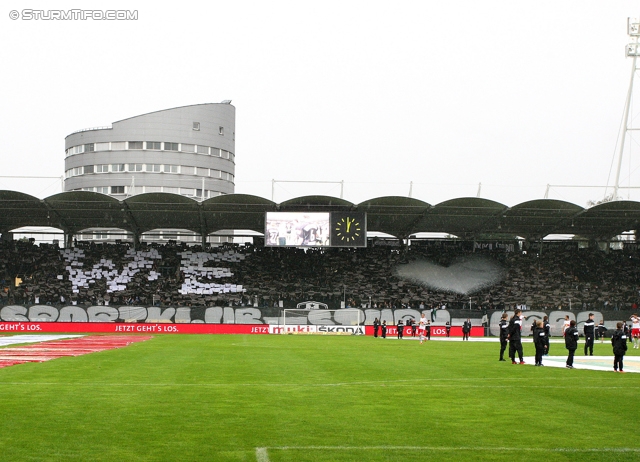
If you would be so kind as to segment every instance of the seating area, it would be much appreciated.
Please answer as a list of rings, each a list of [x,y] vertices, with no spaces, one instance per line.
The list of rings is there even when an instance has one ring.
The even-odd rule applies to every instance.
[[[640,285],[640,253],[635,249],[603,251],[596,248],[579,249],[575,243],[541,251],[474,250],[473,243],[449,241],[444,245],[414,245],[405,247],[374,245],[364,248],[305,249],[231,244],[205,249],[184,244],[143,244],[134,250],[129,244],[107,244],[79,243],[74,249],[63,249],[51,244],[36,245],[28,240],[0,243],[1,304],[29,305],[33,304],[72,305],[241,306],[276,306],[295,307],[297,303],[311,300],[325,303],[331,308],[340,308],[342,301],[353,307],[400,308],[431,308],[468,309],[471,301],[471,309],[507,309],[519,305],[538,310],[570,309],[605,310],[637,308]],[[457,293],[431,287],[398,277],[396,269],[407,263],[421,261],[447,268],[457,278],[455,264],[462,259],[485,259],[502,268],[502,280],[473,293]]]

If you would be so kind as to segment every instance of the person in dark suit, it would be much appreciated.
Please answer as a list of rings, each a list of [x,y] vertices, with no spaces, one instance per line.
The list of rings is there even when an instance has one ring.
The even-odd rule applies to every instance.
[[[397,337],[398,339],[402,339],[403,338],[404,322],[401,320],[403,319],[399,319],[397,323]]]
[[[600,339],[600,342],[603,343],[607,329],[604,325],[604,320],[601,320],[597,327],[597,333]]]
[[[446,337],[450,337],[450,333],[451,325],[449,321],[447,321],[445,325],[446,333]]]
[[[431,321],[427,321],[427,323],[425,326],[425,331],[426,339],[429,340],[430,340],[431,332]]]
[[[417,325],[414,319],[412,318],[410,318],[409,323],[410,321],[411,333],[412,337],[416,337]]]
[[[585,336],[584,353],[586,356],[589,352],[589,355],[593,356],[594,339],[595,331],[595,327],[594,314],[589,312],[588,320],[584,322],[583,329],[584,336]]]
[[[471,323],[469,318],[465,321],[464,322],[462,327],[463,337],[463,341],[466,340],[468,341],[469,340],[469,336],[471,329]]]
[[[384,320],[381,325],[381,336],[382,338],[386,338],[387,329],[386,320]]]
[[[516,309],[512,318],[510,319],[508,329],[509,351],[509,355],[512,361],[512,364],[517,364],[515,360],[516,353],[518,354],[519,360],[519,364],[525,364],[523,357],[523,351],[521,339],[522,321],[520,316],[521,312],[521,309]]]
[[[550,331],[550,324],[548,318],[548,316],[544,316],[543,321],[543,328],[545,332],[546,338],[546,349],[544,355],[548,356],[549,351],[550,347],[550,336],[551,338]]]
[[[575,320],[571,320],[568,328],[565,332],[565,346],[569,353],[566,363],[566,367],[570,369],[574,368],[573,364],[574,354],[577,349],[578,345],[579,333],[577,329]]]
[[[613,334],[611,340],[614,356],[614,371],[623,373],[623,357],[627,350],[627,336],[623,329],[623,322],[617,322],[617,330]]]
[[[501,319],[499,323],[499,327],[500,331],[499,330],[500,346],[501,344],[500,351],[500,357],[499,361],[505,361],[504,357],[504,353],[506,349],[507,345],[508,331],[509,322],[507,321],[508,317],[507,313],[502,313]]]
[[[548,343],[548,341],[542,320],[538,320],[534,329],[533,334],[533,339],[535,347],[535,366],[543,366],[542,362],[542,358],[545,353]]]
[[[373,322],[373,326],[374,338],[378,338],[378,334],[380,323],[378,318],[375,318]]]

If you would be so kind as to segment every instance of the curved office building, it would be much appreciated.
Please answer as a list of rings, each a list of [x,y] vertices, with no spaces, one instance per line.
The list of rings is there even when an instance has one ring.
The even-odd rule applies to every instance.
[[[235,108],[228,100],[221,103],[192,105],[153,112],[114,122],[111,127],[100,127],[81,130],[68,135],[65,140],[65,191],[84,190],[106,194],[121,199],[142,193],[163,192],[178,194],[202,200],[224,194],[234,193],[235,154]]]

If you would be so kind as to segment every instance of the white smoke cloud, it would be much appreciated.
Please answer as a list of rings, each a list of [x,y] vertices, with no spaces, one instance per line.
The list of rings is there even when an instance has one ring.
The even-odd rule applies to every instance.
[[[451,292],[466,295],[471,294],[485,288],[490,287],[501,281],[504,276],[504,269],[495,261],[481,257],[465,257],[454,261],[451,265],[445,267],[426,260],[418,260],[407,264],[396,266],[395,271],[396,277],[439,291]]]

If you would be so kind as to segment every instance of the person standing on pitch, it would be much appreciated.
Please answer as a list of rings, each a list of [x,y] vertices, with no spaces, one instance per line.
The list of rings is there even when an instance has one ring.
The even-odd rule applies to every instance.
[[[425,324],[425,332],[427,340],[430,340],[431,334],[431,323],[428,319],[426,326]]]
[[[614,356],[614,371],[623,373],[623,359],[624,355],[627,350],[627,336],[624,332],[623,327],[624,322],[617,322],[617,330],[613,334],[611,340]]]
[[[378,338],[378,334],[380,323],[378,318],[375,318],[373,322],[373,326],[374,338]]]
[[[382,324],[381,325],[381,337],[384,339],[386,339],[387,328],[386,321],[387,320],[383,320]]]
[[[465,320],[462,327],[463,337],[463,341],[466,340],[468,341],[469,339],[469,334],[471,330],[471,323],[469,318],[467,318],[466,322]]]
[[[538,320],[534,329],[533,335],[533,339],[535,347],[535,366],[543,366],[542,362],[542,358],[546,351],[548,347],[548,339],[542,321]]]
[[[426,330],[427,322],[428,322],[425,316],[424,312],[423,312],[419,321],[418,332],[420,340],[420,345],[424,342]]]
[[[521,341],[522,319],[520,318],[521,310],[519,308],[515,310],[514,315],[510,320],[508,329],[509,351],[509,355],[512,361],[512,364],[517,364],[515,360],[516,351],[518,354],[519,360],[519,364],[525,364],[523,357],[523,350]]]
[[[632,325],[631,334],[634,347],[634,349],[638,349],[639,348],[640,336],[640,318],[636,315],[635,314],[631,316]]]
[[[548,320],[548,316],[544,316],[543,321],[543,328],[545,332],[546,338],[546,345],[545,356],[549,356],[548,355],[550,344],[550,324]]]
[[[566,367],[570,369],[574,368],[573,364],[574,354],[577,349],[578,345],[579,333],[577,329],[575,320],[571,320],[569,327],[565,332],[565,344],[566,348],[569,352],[568,357],[566,363]]]
[[[397,339],[401,339],[403,338],[404,322],[401,320],[403,319],[399,319],[397,323]]]
[[[570,326],[570,318],[568,314],[567,316],[566,314],[565,319],[563,322],[563,338],[565,335],[566,331]]]
[[[449,321],[448,321],[445,323],[446,335],[447,338],[451,336],[450,335],[451,325]]]
[[[508,329],[509,325],[507,313],[503,313],[499,322],[499,326],[500,332],[499,330],[500,346],[501,344],[500,351],[500,356],[499,361],[505,361],[504,357],[504,353],[507,347]]]
[[[585,338],[584,353],[586,356],[589,350],[589,356],[593,356],[594,339],[595,331],[595,327],[594,314],[589,312],[589,317],[587,321],[586,320],[583,327],[583,331]]]
[[[604,325],[604,320],[601,320],[597,327],[597,331],[600,338],[600,343],[603,343],[605,337],[605,333],[607,329]]]

